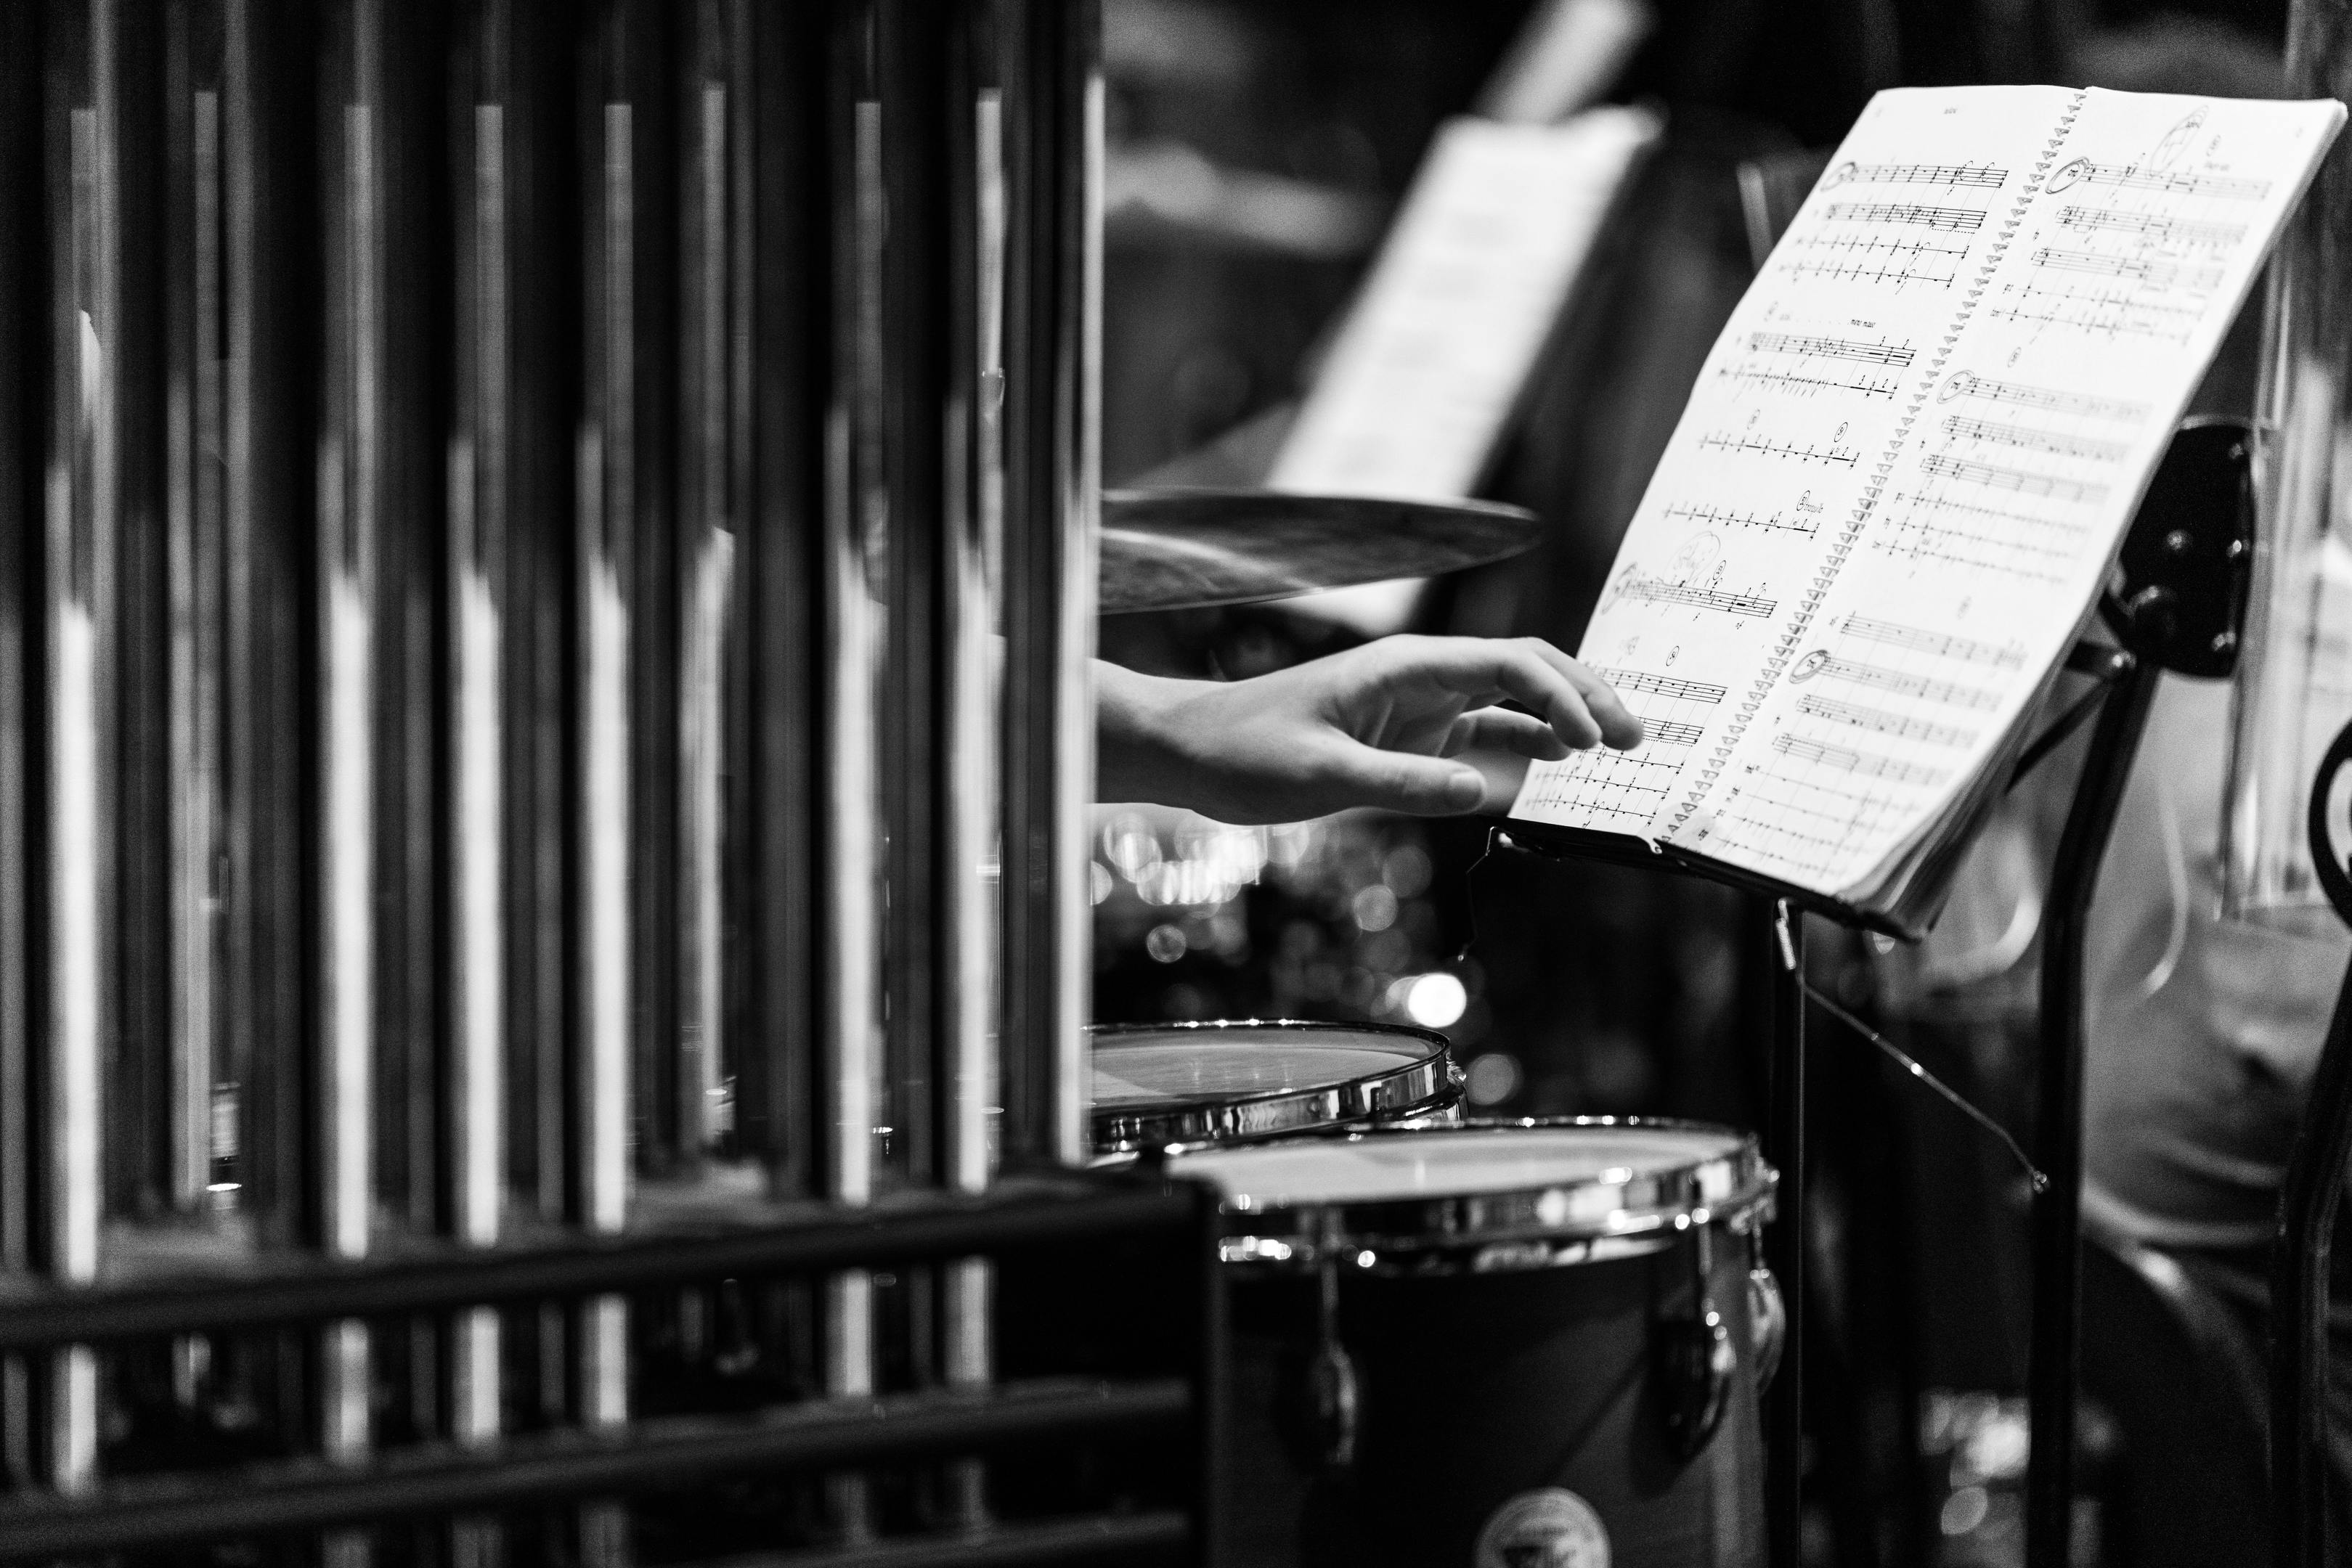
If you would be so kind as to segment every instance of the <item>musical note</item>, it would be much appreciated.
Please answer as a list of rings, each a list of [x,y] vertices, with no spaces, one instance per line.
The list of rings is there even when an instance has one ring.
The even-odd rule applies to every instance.
[[[1796,706],[1801,713],[1875,733],[1941,746],[1965,747],[1975,742],[1977,730],[1907,717],[1885,710],[1811,693],[1800,700]]]
[[[1937,402],[1948,402],[1962,396],[2060,413],[2126,423],[2136,423],[2147,417],[2149,410],[2144,403],[1980,377],[1963,370],[1950,375],[1937,391]]]
[[[1948,232],[1973,232],[1981,226],[1985,214],[1979,209],[1887,203],[1832,203],[1824,209],[1824,218],[1831,222],[1877,223],[1917,225]]]
[[[1919,465],[1923,472],[2021,494],[2095,503],[2105,496],[2108,486],[2056,476],[2035,473],[1930,453],[1921,457]]]
[[[1856,614],[1847,616],[1835,624],[1835,629],[1855,638],[1941,657],[2012,669],[2022,667],[2024,649],[2014,643],[1996,645],[1961,636],[1929,631]]]
[[[1668,720],[1654,720],[1644,718],[1644,739],[1663,744],[1680,746],[1695,746],[1704,732],[1700,726],[1681,721]]]

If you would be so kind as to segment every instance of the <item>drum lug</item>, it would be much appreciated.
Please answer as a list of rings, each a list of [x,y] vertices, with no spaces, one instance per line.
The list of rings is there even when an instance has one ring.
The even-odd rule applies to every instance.
[[[1739,1356],[1709,1291],[1712,1252],[1710,1230],[1702,1223],[1693,1229],[1689,1254],[1694,1269],[1691,1316],[1676,1312],[1655,1322],[1654,1335],[1654,1360],[1667,1440],[1677,1458],[1686,1463],[1704,1450],[1723,1420]]]
[[[1318,1458],[1327,1470],[1344,1470],[1354,1465],[1360,1415],[1360,1380],[1352,1358],[1338,1342],[1327,1339],[1318,1344],[1308,1371],[1315,1446]]]
[[[1759,1396],[1769,1387],[1780,1360],[1788,1327],[1788,1315],[1782,1293],[1771,1270],[1759,1262],[1749,1270],[1748,1282],[1751,1336],[1756,1361],[1754,1376]]]
[[[1318,1304],[1317,1345],[1307,1371],[1314,1449],[1326,1470],[1343,1470],[1352,1466],[1356,1454],[1361,1403],[1361,1383],[1355,1364],[1339,1339],[1338,1319],[1339,1273],[1335,1247],[1327,1247],[1318,1273]]]
[[[1738,1358],[1729,1333],[1718,1312],[1708,1307],[1697,1320],[1669,1321],[1658,1325],[1655,1352],[1668,1443],[1679,1459],[1687,1462],[1703,1451],[1717,1431],[1727,1407]]]

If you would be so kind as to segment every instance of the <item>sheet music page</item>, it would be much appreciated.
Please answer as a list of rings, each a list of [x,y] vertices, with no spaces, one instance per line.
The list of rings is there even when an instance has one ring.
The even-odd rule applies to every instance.
[[[1955,336],[1898,399],[1904,421],[1894,459],[1805,592],[1809,612],[1786,626],[1747,699],[1755,709],[1725,768],[1708,782],[1675,841],[1789,883],[1853,894],[1929,825],[1987,762],[2077,632],[2189,395],[2249,291],[2268,246],[2345,117],[2342,106],[2090,92],[2074,97],[2042,171],[2024,196]]]
[[[1287,436],[1267,484],[1284,490],[1445,500],[1469,496],[1636,155],[1660,132],[1656,116],[1640,109],[1609,108],[1589,111],[1559,125],[1513,125],[1465,117],[1442,127],[1366,285]]]
[[[2000,88],[1888,90],[1872,99],[1717,339],[1624,539],[1580,649],[1643,720],[1648,738],[1630,754],[1596,750],[1529,768],[1512,817],[1657,839],[1675,831],[1703,787],[1723,768],[1769,661],[1802,622],[1828,561],[1852,549],[1845,537],[1885,484],[1886,463],[2031,178],[2074,94],[2059,88]]]

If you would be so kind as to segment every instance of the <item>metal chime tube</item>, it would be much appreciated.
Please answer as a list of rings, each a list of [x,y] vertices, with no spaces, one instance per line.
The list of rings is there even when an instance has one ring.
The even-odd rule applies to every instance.
[[[1084,1030],[1088,1006],[1087,814],[1093,790],[1092,659],[1099,489],[1100,226],[1102,109],[1098,6],[1091,0],[1009,0],[1003,10],[1003,143],[1006,172],[1004,725],[1004,1157],[1072,1165],[1085,1157]]]
[[[102,1058],[110,1019],[117,799],[114,643],[121,469],[121,147],[120,18],[113,5],[96,0],[83,12],[53,15],[55,62],[70,86],[66,113],[52,120],[63,144],[51,150],[51,380],[44,587],[47,779],[45,784],[47,994],[40,1054],[48,1271],[69,1281],[93,1280],[98,1270],[101,1210]],[[93,1352],[76,1345],[50,1356],[47,1441],[47,1478],[60,1491],[82,1490],[95,1480],[99,1442],[98,1368]]]
[[[322,413],[317,482],[319,814],[317,871],[319,1019],[316,1077],[319,1240],[329,1256],[355,1260],[370,1251],[373,1197],[379,930],[378,797],[386,784],[378,721],[381,649],[387,633],[381,554],[391,489],[384,267],[387,109],[383,99],[383,23],[376,0],[351,0],[333,20],[341,80],[325,98],[319,117],[327,234]],[[372,1348],[366,1325],[351,1319],[327,1328],[320,1354],[321,1445],[330,1458],[355,1461],[369,1450]],[[348,1536],[332,1543],[338,1559],[356,1555],[362,1543]]]
[[[594,80],[582,108],[585,336],[583,412],[576,449],[577,886],[578,1083],[572,1159],[576,1221],[593,1233],[618,1233],[627,1223],[632,1182],[631,1143],[636,1095],[633,1045],[637,1021],[635,951],[639,915],[631,883],[635,837],[635,608],[641,478],[641,371],[639,113],[632,67],[637,15],[626,0],[612,0],[595,17]],[[617,1427],[629,1417],[629,1311],[625,1297],[609,1294],[583,1303],[578,1320],[578,1420],[591,1428]],[[602,1568],[627,1560],[627,1521],[618,1507],[591,1504],[579,1519],[583,1560]]]
[[[34,20],[22,7],[0,15],[0,365],[26,367],[26,373],[0,375],[0,513],[9,519],[0,529],[0,1275],[21,1275],[31,1269],[31,1123],[27,1103],[31,1025],[28,937],[35,878],[26,828],[29,801],[36,786],[27,770],[34,750],[26,628],[38,591],[30,576],[39,559],[33,521],[43,515],[41,399],[32,369],[45,359],[37,237],[41,232],[40,69]],[[31,1386],[23,1357],[0,1357],[0,1475],[19,1487],[33,1480]]]
[[[828,493],[824,528],[827,692],[824,749],[827,760],[824,859],[829,873],[827,946],[821,1067],[825,1099],[824,1195],[841,1204],[863,1205],[875,1196],[875,1120],[881,1068],[883,861],[879,717],[887,620],[887,493],[880,470],[881,249],[886,214],[882,178],[882,107],[867,80],[872,12],[854,5],[835,22],[835,381],[828,416]],[[875,1391],[873,1285],[869,1272],[847,1270],[826,1285],[822,1386],[833,1397],[861,1397]],[[856,1478],[836,1478],[828,1487],[838,1526],[853,1541],[871,1532],[866,1490]]]
[[[945,813],[941,885],[944,990],[940,1019],[941,1182],[957,1191],[981,1192],[994,1175],[992,1115],[998,1103],[998,943],[1002,907],[996,863],[1001,829],[999,593],[1003,571],[1003,503],[1002,428],[1004,206],[1001,95],[996,87],[995,36],[987,6],[972,5],[950,36],[947,147],[951,271],[941,548]],[[992,1380],[992,1269],[983,1259],[950,1262],[943,1273],[943,1377],[951,1387],[982,1387]],[[984,1519],[983,1475],[976,1461],[951,1468],[947,1512],[969,1526]]]
[[[457,329],[456,423],[446,455],[446,556],[447,633],[450,928],[446,1003],[450,1028],[452,1229],[468,1246],[488,1247],[499,1241],[505,1190],[507,894],[505,827],[506,683],[502,667],[511,468],[518,459],[509,407],[512,348],[509,109],[502,78],[510,68],[512,16],[496,5],[475,19],[476,92],[458,99],[471,144],[460,138],[457,194]],[[460,1443],[485,1443],[499,1432],[500,1322],[494,1308],[464,1312],[453,1328],[451,1430]]]

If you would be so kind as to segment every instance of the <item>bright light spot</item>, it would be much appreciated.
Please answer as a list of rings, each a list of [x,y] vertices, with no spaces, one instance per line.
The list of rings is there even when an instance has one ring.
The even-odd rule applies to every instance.
[[[1408,844],[1394,849],[1384,858],[1382,880],[1400,898],[1411,898],[1418,895],[1429,886],[1433,871],[1431,860],[1427,853],[1417,846]]]
[[[1955,1490],[1946,1500],[1940,1511],[1939,1526],[1943,1533],[1948,1536],[1965,1535],[1974,1531],[1984,1522],[1990,1509],[1990,1498],[1985,1489],[1978,1486],[1967,1486]]]
[[[1504,1052],[1489,1052],[1472,1059],[1465,1068],[1465,1093],[1474,1104],[1489,1105],[1507,1100],[1517,1090],[1521,1081],[1521,1071],[1515,1058]]]
[[[1412,977],[1406,984],[1403,1010],[1416,1023],[1427,1028],[1441,1029],[1455,1023],[1465,1012],[1468,1001],[1467,992],[1460,979],[1451,974],[1433,972]]]
[[[1099,862],[1089,862],[1089,896],[1091,904],[1098,905],[1106,901],[1113,890],[1114,879],[1110,871]]]
[[[1395,923],[1399,908],[1397,894],[1385,885],[1375,884],[1358,891],[1353,901],[1353,916],[1359,927],[1367,932],[1381,932]]]
[[[1165,964],[1174,963],[1184,955],[1187,946],[1185,936],[1180,928],[1174,925],[1163,924],[1153,927],[1148,935],[1145,945],[1148,955],[1155,961]]]
[[[1158,835],[1150,821],[1138,812],[1123,812],[1114,817],[1102,827],[1100,841],[1106,859],[1129,881],[1137,881],[1159,864],[1162,857]]]

